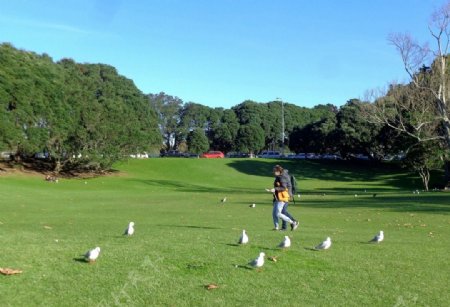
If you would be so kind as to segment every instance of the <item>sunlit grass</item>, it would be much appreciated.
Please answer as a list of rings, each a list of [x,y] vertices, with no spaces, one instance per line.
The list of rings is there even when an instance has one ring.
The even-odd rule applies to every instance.
[[[40,305],[53,306],[70,305],[109,306],[113,305],[142,306],[280,305],[301,306],[420,305],[445,306],[450,298],[446,288],[449,283],[448,263],[450,226],[450,195],[444,192],[412,193],[417,186],[415,179],[396,170],[360,165],[310,163],[306,161],[279,161],[298,177],[301,195],[290,207],[291,213],[301,221],[298,231],[288,233],[292,238],[292,247],[284,252],[276,247],[286,233],[271,230],[271,196],[263,190],[272,185],[271,168],[276,161],[229,159],[212,160],[196,159],[150,159],[123,163],[116,166],[120,172],[111,176],[91,179],[61,180],[57,183],[45,182],[42,178],[10,175],[0,177],[0,239],[2,243],[0,267],[20,268],[24,273],[13,276],[0,276],[1,305],[20,306]],[[277,256],[278,262],[267,261],[261,272],[245,268],[248,261],[256,257],[261,250],[268,256]],[[103,250],[96,264],[89,264],[79,261],[82,253],[98,245]],[[328,236],[332,238],[333,244],[330,250],[317,252],[310,249]],[[251,242],[244,247],[236,244],[242,229],[247,229]],[[385,231],[386,240],[377,245],[367,243],[380,229]],[[121,235],[130,220],[136,223],[136,234],[128,238]],[[218,289],[206,290],[204,286],[211,283],[218,284]],[[224,204],[219,201],[226,196],[228,201]]]

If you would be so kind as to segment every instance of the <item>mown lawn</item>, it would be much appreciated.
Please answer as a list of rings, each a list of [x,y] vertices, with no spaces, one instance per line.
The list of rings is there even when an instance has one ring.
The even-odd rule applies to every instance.
[[[0,175],[0,266],[24,270],[22,274],[0,277],[0,306],[114,306],[289,306],[447,306],[449,301],[450,192],[411,192],[421,186],[418,179],[395,168],[362,164],[300,161],[279,161],[296,175],[302,194],[290,208],[290,212],[301,221],[299,229],[293,232],[274,232],[271,218],[271,196],[264,189],[272,185],[271,168],[277,161],[261,159],[158,159],[132,160],[116,165],[118,172],[110,176],[90,179],[62,179],[57,183],[45,182],[42,176]],[[277,257],[277,262],[267,261],[261,271],[247,268],[246,263],[261,252]],[[81,254],[98,245],[102,250],[97,263],[91,264],[81,261]],[[332,238],[333,244],[330,250],[318,252],[311,249],[328,236]],[[286,251],[276,248],[286,233],[291,236],[292,247]],[[244,247],[236,244],[242,229],[247,229],[251,242]],[[385,241],[378,245],[366,243],[380,230],[385,230]],[[121,236],[129,221],[135,221],[136,234],[128,238]],[[204,285],[217,284],[218,289],[206,290]]]

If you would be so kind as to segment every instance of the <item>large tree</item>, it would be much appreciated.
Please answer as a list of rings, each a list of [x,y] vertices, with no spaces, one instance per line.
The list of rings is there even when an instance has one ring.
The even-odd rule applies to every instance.
[[[223,151],[224,152],[228,152],[236,148],[236,139],[239,127],[238,119],[235,114],[232,110],[224,110],[221,117],[220,122],[215,125],[210,133],[211,137],[211,148]]]
[[[264,132],[260,125],[253,124],[246,124],[248,125],[243,125],[239,128],[237,138],[237,142],[236,146],[238,151],[243,152],[250,153],[250,154],[259,152],[260,150],[264,148]]]
[[[175,145],[179,143],[176,138],[177,136],[178,126],[180,122],[180,116],[181,110],[183,106],[183,101],[179,98],[174,96],[168,95],[163,92],[157,94],[148,94],[147,96],[150,104],[155,111],[158,119],[159,128],[163,137],[165,148],[167,150],[173,149]]]
[[[14,151],[22,159],[29,159],[37,153],[44,153],[47,158],[45,163],[46,167],[51,168],[56,172],[84,168],[99,170],[108,168],[116,161],[131,153],[146,151],[161,144],[161,139],[157,129],[155,114],[146,101],[144,95],[137,89],[132,81],[118,74],[114,67],[101,64],[78,64],[69,59],[64,59],[55,64],[49,56],[16,49],[11,44],[0,44],[0,143],[1,149]]]
[[[200,128],[196,128],[189,132],[187,138],[187,143],[189,151],[193,153],[199,154],[208,151],[209,147],[209,143],[207,138],[203,129]]]
[[[343,157],[345,157],[352,153],[362,153],[371,156],[382,156],[376,148],[377,143],[375,142],[379,127],[376,125],[367,123],[361,113],[361,106],[363,103],[357,99],[350,99],[345,105],[341,107],[336,115],[336,128],[329,140],[328,147],[333,151],[339,151]]]
[[[439,141],[443,142],[448,150],[450,147],[450,106],[449,101],[450,95],[449,86],[448,55],[450,43],[450,1],[432,14],[428,28],[436,48],[431,48],[426,44],[419,44],[410,34],[391,34],[388,41],[395,46],[401,57],[404,67],[410,78],[410,83],[406,85],[395,85],[391,86],[386,96],[378,99],[368,110],[370,120],[390,127],[408,135],[418,142]],[[447,165],[446,180],[450,180],[449,165],[449,155],[443,155]]]

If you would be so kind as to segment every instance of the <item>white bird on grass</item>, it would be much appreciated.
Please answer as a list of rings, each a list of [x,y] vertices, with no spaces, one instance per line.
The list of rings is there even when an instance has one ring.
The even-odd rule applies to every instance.
[[[290,236],[284,236],[284,240],[278,245],[280,248],[287,248],[291,246],[291,241],[289,237]]]
[[[100,247],[97,247],[93,249],[86,252],[85,256],[85,260],[91,263],[96,261],[100,253]]]
[[[245,230],[242,230],[242,233],[240,238],[239,239],[238,243],[241,244],[246,244],[250,241],[249,240],[248,236]]]
[[[124,232],[124,235],[129,236],[130,236],[134,234],[134,222],[130,222]]]
[[[255,259],[249,262],[249,266],[250,265],[255,268],[261,268],[264,264],[264,260],[265,254],[264,252],[260,252],[259,256]]]
[[[384,233],[383,231],[379,231],[379,232],[370,242],[380,243],[381,242],[384,240]]]
[[[329,237],[327,237],[326,240],[321,243],[314,248],[317,250],[325,250],[329,248],[330,248],[331,244],[331,238]]]
[[[220,201],[223,203],[225,203],[227,201],[227,197],[225,197]]]

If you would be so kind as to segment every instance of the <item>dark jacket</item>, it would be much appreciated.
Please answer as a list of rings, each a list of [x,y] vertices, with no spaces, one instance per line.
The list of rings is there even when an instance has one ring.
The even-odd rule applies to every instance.
[[[279,176],[275,176],[274,185],[275,192],[274,195],[274,201],[277,200],[286,201],[287,203],[292,196],[292,188],[290,180],[290,176],[288,172],[288,170],[284,169],[282,174]],[[288,193],[288,199],[284,196],[279,193],[285,192],[286,190]]]

